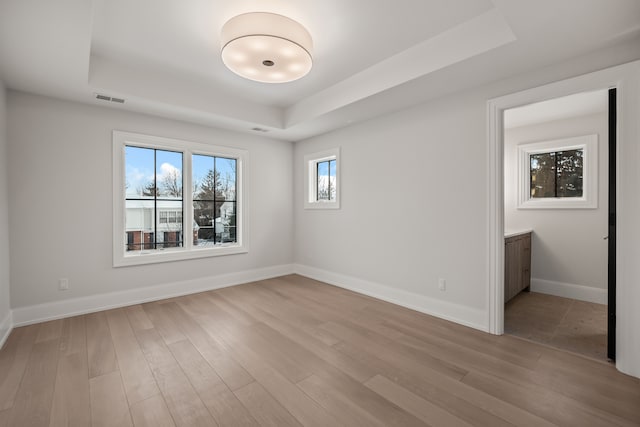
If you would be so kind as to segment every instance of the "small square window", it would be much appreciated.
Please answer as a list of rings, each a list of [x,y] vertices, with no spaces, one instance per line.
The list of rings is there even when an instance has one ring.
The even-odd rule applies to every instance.
[[[518,146],[519,160],[519,209],[558,208],[597,208],[597,135],[583,136],[550,141],[522,144]]]
[[[305,156],[305,208],[310,209],[339,209],[339,188],[340,184],[339,167],[339,148],[311,154]]]

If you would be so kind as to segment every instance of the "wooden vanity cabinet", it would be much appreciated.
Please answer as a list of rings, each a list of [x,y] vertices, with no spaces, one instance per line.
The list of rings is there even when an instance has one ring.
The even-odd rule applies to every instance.
[[[531,232],[529,232],[515,235],[505,238],[505,268],[504,299],[505,303],[514,297],[523,290],[529,291],[531,279]]]

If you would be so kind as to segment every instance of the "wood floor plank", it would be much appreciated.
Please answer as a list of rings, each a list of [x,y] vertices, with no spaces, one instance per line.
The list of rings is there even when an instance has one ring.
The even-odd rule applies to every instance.
[[[403,409],[422,420],[426,423],[434,427],[470,427],[471,423],[468,423],[436,405],[422,398],[399,386],[381,375],[376,375],[364,384],[378,394]]]
[[[604,394],[623,400],[627,398],[640,399],[640,379],[619,373],[612,364],[596,362],[590,359],[579,357],[564,351],[547,348],[543,348],[543,352],[536,366],[536,373],[552,372],[554,375],[558,374],[582,381],[589,381],[589,387]],[[513,345],[524,345],[522,340],[518,338],[505,336]],[[524,342],[529,345],[536,345],[529,342]]]
[[[166,403],[176,425],[193,427],[200,426],[213,426],[217,425],[174,357],[161,336],[155,329],[137,330],[136,335]]]
[[[462,381],[466,384],[492,395],[500,400],[505,401],[547,420],[555,425],[587,425],[595,427],[600,426],[604,427],[613,425],[632,426],[638,424],[623,420],[615,414],[607,414],[594,408],[586,406],[556,393],[550,392],[533,384],[527,385],[518,385],[505,380],[478,372],[470,372]]]
[[[83,315],[63,319],[60,341],[60,350],[63,355],[69,355],[77,353],[82,353],[86,355],[87,349],[87,340],[85,316]]]
[[[250,343],[248,346],[255,352],[259,354],[261,359],[267,362],[273,369],[286,378],[293,384],[309,376],[313,373],[309,361],[297,359],[293,353],[301,350],[297,344],[288,348],[283,348],[275,345],[257,329],[253,327],[244,327],[241,333],[232,338],[233,341],[228,341],[234,344],[239,343]],[[230,334],[225,336],[230,338]],[[241,340],[236,339],[241,336]]]
[[[170,350],[187,376],[196,391],[207,408],[219,425],[224,426],[259,426],[255,420],[242,404],[192,344],[187,339],[170,345]]]
[[[232,305],[217,292],[210,292],[202,293],[203,298],[211,304],[213,309],[228,317],[233,318],[236,323],[241,325],[248,326],[252,325],[256,320],[243,310]]]
[[[574,398],[579,396],[586,403],[593,407],[615,412],[634,422],[640,422],[640,409],[631,405],[626,405],[622,402],[592,392],[589,387],[582,387],[574,385],[572,381],[568,383],[556,380],[555,376],[543,374],[524,367],[518,364],[511,363],[511,357],[507,360],[498,358],[488,354],[454,343],[432,338],[433,337],[418,339],[398,331],[396,341],[414,348],[423,350],[430,354],[440,358],[448,357],[450,361],[467,370],[478,370],[500,378],[505,379],[525,387],[533,384],[538,386],[543,385],[547,387],[545,391],[551,399],[558,401],[564,401],[565,397]],[[377,330],[384,335],[384,327],[378,325]],[[528,368],[536,368],[534,364]]]
[[[232,334],[226,333],[223,339],[227,340],[232,347],[234,356],[250,374],[283,406],[301,423],[306,426],[325,426],[330,425],[334,426],[341,425],[332,415],[304,393],[277,370],[270,365],[272,361],[266,362],[261,352],[257,353],[240,338]]]
[[[129,427],[133,425],[123,385],[118,371],[114,371],[100,376],[90,378],[91,423],[92,421],[92,427]]]
[[[35,342],[38,343],[50,340],[58,340],[61,336],[62,332],[63,320],[61,319],[45,322],[40,324],[38,335]]]
[[[10,409],[0,410],[0,427],[8,427],[9,417],[10,413]]]
[[[163,304],[155,303],[147,303],[142,306],[144,311],[151,321],[154,326],[154,328],[164,340],[165,344],[171,344],[186,339],[186,336],[183,334],[178,325],[174,324],[169,317],[164,314]]]
[[[439,358],[425,352],[421,352],[387,338],[382,335],[370,330],[367,330],[353,323],[341,321],[339,322],[328,322],[321,326],[338,336],[344,341],[352,342],[365,347],[372,349],[381,359],[400,364],[407,368],[412,367],[417,370],[425,368],[429,369],[458,380],[467,374],[468,370],[449,362],[448,358]]]
[[[308,334],[330,346],[340,340],[327,331],[320,329],[319,326],[326,321],[313,310],[304,309],[300,305],[300,301],[285,297],[271,288],[265,287],[263,282],[248,285],[244,291],[236,288],[227,288],[220,292],[222,297],[238,292],[244,292],[249,294],[254,298],[260,300],[260,307],[279,319],[296,325]],[[225,299],[231,303],[235,298]]]
[[[180,303],[171,302],[163,305],[162,310],[174,324],[178,326],[200,353],[204,359],[208,362],[231,390],[237,389],[254,381],[253,377],[228,354],[224,350],[201,326],[196,320],[187,314]]]
[[[49,424],[59,353],[59,342],[55,339],[50,339],[33,345],[26,368],[11,411],[8,425],[13,426],[45,426]]]
[[[14,329],[0,352],[0,410],[4,410],[12,407],[22,379],[39,329],[39,325],[31,325]]]
[[[359,294],[309,278],[297,275],[288,275],[263,281],[266,286],[272,286],[289,294],[296,293],[299,298],[304,298],[316,301],[321,304],[326,306],[331,305],[337,305],[343,308],[349,308],[353,311],[359,311],[371,303],[371,301],[378,301],[368,296]]]
[[[90,398],[90,391],[88,373],[88,367],[86,347],[84,351],[77,351],[66,355],[62,355],[59,359],[49,426],[54,427],[72,426],[83,427],[91,424]]]
[[[175,425],[164,400],[162,396],[158,394],[145,400],[140,401],[132,405],[130,409],[133,421],[134,427],[174,427]]]
[[[422,426],[425,424],[416,417],[372,391],[363,384],[355,381],[345,375],[333,373],[323,373],[317,375],[320,380],[316,385],[321,385],[327,393],[332,391],[338,398],[351,402],[370,414],[375,418],[381,421],[387,426]]]
[[[117,359],[106,317],[105,312],[99,312],[86,315],[85,319],[86,325],[89,377],[92,378],[103,375],[118,370]]]
[[[385,427],[384,422],[374,417],[374,415],[361,408],[349,399],[346,399],[341,395],[336,394],[331,388],[326,386],[321,379],[314,375],[311,376],[297,383],[297,386],[327,410],[331,412],[334,416],[346,426],[360,426],[364,427],[373,426]]]
[[[253,382],[233,392],[258,422],[261,426],[270,427],[298,427],[302,425],[257,382]]]
[[[483,336],[484,334],[469,330],[464,333],[457,333],[440,325],[432,323],[429,318],[412,318],[408,316],[392,318],[388,313],[383,315],[374,308],[369,307],[362,312],[366,321],[373,322],[387,330],[395,330],[403,334],[438,345],[457,344],[469,349],[478,351],[524,367],[533,367],[541,355],[540,351],[522,351],[516,346],[501,346],[497,336]]]
[[[125,308],[126,313],[132,328],[134,330],[150,329],[154,327],[151,321],[148,317],[146,313],[140,304],[137,305],[129,306]]]
[[[159,394],[160,392],[153,375],[131,327],[125,312],[123,309],[107,310],[106,315],[113,342],[124,387],[128,401],[130,405],[148,398]]]
[[[544,420],[539,424],[528,422],[522,411],[517,408],[483,392],[478,391],[456,380],[431,370],[405,372],[405,367],[384,361],[380,359],[362,347],[343,342],[334,347],[371,366],[374,366],[378,372],[419,396],[441,407],[456,416],[474,425],[494,426],[527,425],[532,426],[544,425]],[[518,421],[510,423],[509,419]]]
[[[252,298],[253,294],[249,291],[242,292],[238,287],[234,287],[233,299],[235,304],[252,307],[252,315],[263,323],[284,336],[302,346],[312,354],[357,380],[363,382],[375,375],[375,372],[366,366],[356,361],[350,357],[336,350],[324,341],[298,327],[298,324],[293,324],[275,317],[269,310],[264,310],[264,305]],[[331,342],[335,344],[337,339]]]

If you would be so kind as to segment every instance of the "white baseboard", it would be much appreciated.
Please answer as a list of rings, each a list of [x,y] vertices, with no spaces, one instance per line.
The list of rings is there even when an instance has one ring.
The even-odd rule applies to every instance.
[[[488,333],[487,314],[484,310],[476,309],[461,305],[432,298],[361,279],[332,272],[300,264],[294,264],[294,272],[297,274],[382,300],[417,311],[467,326],[483,331]]]
[[[294,273],[293,264],[282,265],[201,278],[185,281],[168,283],[149,287],[83,297],[17,308],[13,308],[13,326],[20,326],[99,311],[201,292],[276,277]]]
[[[607,304],[607,296],[608,294],[606,289],[596,288],[573,284],[546,280],[541,279],[531,278],[531,291],[541,293],[568,298],[589,302],[601,304]]]
[[[13,328],[12,312],[10,309],[4,319],[0,323],[0,350],[3,347]]]

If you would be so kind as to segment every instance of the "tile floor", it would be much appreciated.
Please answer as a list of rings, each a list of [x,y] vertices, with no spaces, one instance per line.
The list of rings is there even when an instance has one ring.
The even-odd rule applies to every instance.
[[[607,306],[598,304],[531,292],[522,292],[505,305],[505,333],[566,350],[599,360],[606,360],[607,340]]]

